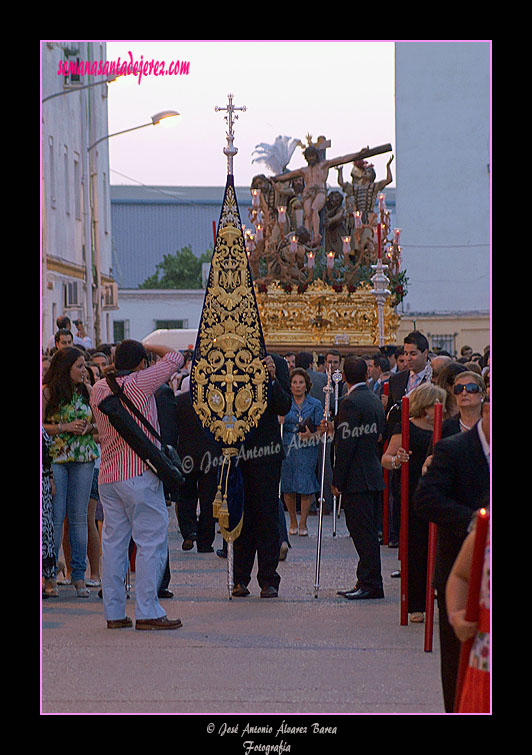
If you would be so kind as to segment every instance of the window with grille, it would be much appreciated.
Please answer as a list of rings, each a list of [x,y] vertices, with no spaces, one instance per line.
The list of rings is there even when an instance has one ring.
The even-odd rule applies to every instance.
[[[117,343],[124,340],[126,337],[126,321],[119,321],[115,320],[113,323],[113,342]]]
[[[448,351],[451,355],[455,352],[454,335],[452,334],[445,334],[441,335],[431,335],[432,345],[432,351],[438,351],[443,350]]]
[[[155,329],[184,329],[188,328],[188,320],[184,319],[179,320],[155,320]]]

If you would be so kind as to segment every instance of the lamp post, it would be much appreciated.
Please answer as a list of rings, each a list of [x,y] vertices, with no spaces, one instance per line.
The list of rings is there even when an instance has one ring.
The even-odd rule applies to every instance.
[[[379,217],[377,227],[377,264],[370,266],[375,272],[371,279],[374,287],[372,293],[375,297],[377,305],[378,333],[378,347],[385,346],[384,311],[385,302],[390,293],[387,287],[390,282],[384,271],[389,269],[389,265],[383,264],[382,253],[383,240],[382,237],[382,232],[386,233],[386,224],[384,223],[385,199],[384,194],[379,194]]]
[[[118,77],[116,73],[101,80],[93,82],[88,84],[77,86],[72,86],[72,88],[63,90],[52,94],[47,96],[42,99],[42,103],[56,97],[66,95],[72,92],[76,92],[97,86],[102,84],[114,82]]]
[[[107,135],[100,138],[88,147],[89,152],[98,144],[114,136],[120,135],[152,125],[157,125],[164,119],[180,115],[177,111],[171,110],[165,110],[153,115],[150,122],[144,124]]]
[[[176,110],[165,110],[159,112],[152,116],[150,121],[141,125],[103,136],[96,140],[91,145],[87,147],[87,152],[89,157],[90,193],[91,204],[90,213],[91,223],[93,230],[95,275],[95,307],[94,328],[97,342],[101,337],[101,332],[100,311],[101,305],[100,266],[99,221],[99,212],[97,182],[98,173],[96,167],[93,149],[99,144],[115,136],[120,135],[153,125],[158,125],[162,120],[180,115]]]

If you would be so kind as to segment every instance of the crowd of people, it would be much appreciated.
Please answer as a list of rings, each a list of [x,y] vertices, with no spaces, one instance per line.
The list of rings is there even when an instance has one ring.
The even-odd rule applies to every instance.
[[[354,584],[337,592],[348,601],[384,598],[380,551],[384,539],[391,548],[398,547],[401,528],[401,466],[408,463],[408,611],[411,622],[424,622],[429,522],[437,524],[438,541],[433,581],[439,614],[442,683],[446,712],[454,709],[458,660],[463,636],[479,628],[465,625],[460,590],[446,592],[446,585],[467,583],[467,558],[461,551],[471,546],[468,532],[478,508],[489,506],[489,347],[481,355],[464,346],[457,357],[443,351],[431,352],[426,336],[414,330],[399,347],[384,347],[368,355],[344,355],[334,348],[318,356],[305,352],[266,357],[270,385],[268,405],[246,449],[278,449],[271,455],[245,453],[241,465],[244,501],[243,528],[234,544],[234,597],[248,596],[252,568],[256,557],[261,598],[277,597],[281,578],[276,567],[287,555],[291,536],[308,537],[308,519],[322,504],[325,515],[331,513],[331,500],[340,501],[358,559]],[[217,465],[204,463],[220,450],[206,435],[192,405],[188,386],[193,354],[131,341],[93,346],[80,322],[74,336],[69,318],[59,318],[57,332],[43,353],[42,552],[43,598],[57,597],[60,584],[73,584],[78,598],[88,598],[91,587],[100,588],[108,629],[123,628],[134,624],[126,614],[126,574],[134,547],[136,629],[178,629],[182,621],[168,618],[160,600],[169,597],[168,509],[174,504],[184,551],[213,552],[216,530],[212,507],[217,485]],[[160,434],[163,442],[175,446],[181,457],[192,460],[183,483],[173,489],[166,488],[119,434],[98,406],[110,392],[110,376]],[[409,448],[402,448],[401,397],[409,396]],[[433,445],[435,404],[443,406],[442,441]],[[327,375],[337,371],[340,380],[333,388],[325,417]],[[484,617],[481,642],[484,661],[489,631]],[[483,581],[483,605],[489,607],[489,573]],[[382,516],[386,473],[390,516]],[[226,542],[216,555],[227,556]]]

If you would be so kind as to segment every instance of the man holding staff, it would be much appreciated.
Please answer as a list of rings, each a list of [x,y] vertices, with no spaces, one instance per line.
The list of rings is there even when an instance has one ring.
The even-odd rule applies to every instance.
[[[347,526],[359,557],[357,569],[357,582],[355,588],[337,593],[350,600],[376,599],[384,597],[381,568],[378,526],[379,495],[384,489],[384,478],[380,459],[381,455],[378,443],[384,428],[385,418],[381,401],[367,387],[367,365],[365,360],[350,355],[345,361],[343,371],[348,390],[346,397],[340,403],[338,413],[335,418],[334,453],[332,488],[333,495],[341,495]]]

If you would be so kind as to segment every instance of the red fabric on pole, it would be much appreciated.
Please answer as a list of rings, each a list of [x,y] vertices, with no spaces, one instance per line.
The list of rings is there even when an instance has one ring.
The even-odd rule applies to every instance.
[[[432,652],[434,610],[434,590],[432,584],[434,570],[437,536],[437,526],[432,522],[429,523],[428,545],[427,568],[426,596],[425,611],[426,615],[425,619],[424,651],[427,652]],[[436,444],[441,438],[442,412],[442,403],[436,402],[434,410],[433,449]]]
[[[471,622],[479,621],[479,597],[489,523],[489,514],[484,508],[477,513],[475,537],[469,582],[468,595],[465,614],[465,620]],[[474,640],[474,636],[469,640],[462,643],[461,648],[455,695],[454,712],[458,712],[462,689]]]
[[[401,513],[400,536],[401,580],[401,625],[408,625],[408,524],[409,502],[409,467],[408,462],[401,465]],[[409,450],[409,398],[405,395],[402,399],[401,430],[401,446],[408,454]]]

